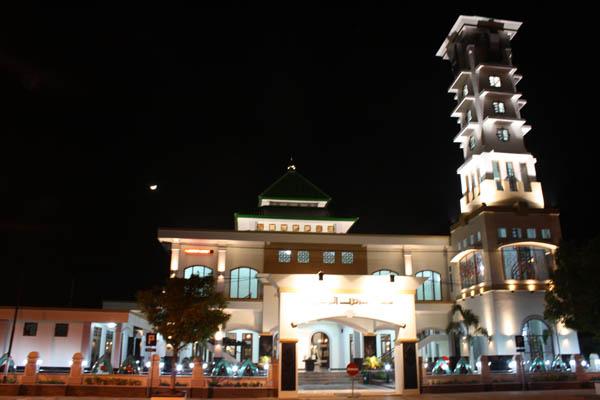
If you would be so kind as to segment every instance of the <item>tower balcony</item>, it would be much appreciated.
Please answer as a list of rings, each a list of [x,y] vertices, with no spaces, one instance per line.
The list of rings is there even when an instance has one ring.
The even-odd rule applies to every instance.
[[[460,118],[474,103],[475,99],[472,95],[468,95],[462,98],[462,99],[451,113],[451,117],[456,117]]]
[[[469,213],[477,209],[483,205],[493,206],[500,205],[511,205],[518,201],[525,201],[533,208],[544,208],[544,201],[541,183],[535,181],[530,183],[531,187],[531,191],[525,191],[524,184],[520,181],[516,181],[516,190],[511,190],[511,183],[505,180],[501,181],[503,190],[498,190],[494,179],[485,179],[481,181],[479,188],[472,192],[465,192],[460,200],[461,213]]]

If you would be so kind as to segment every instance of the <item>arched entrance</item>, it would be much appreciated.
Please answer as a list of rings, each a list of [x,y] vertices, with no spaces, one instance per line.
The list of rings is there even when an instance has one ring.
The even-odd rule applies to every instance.
[[[330,344],[328,335],[322,332],[317,332],[312,335],[311,342],[311,357],[315,362],[315,366],[322,370],[328,369],[330,365],[330,353],[329,348]]]
[[[553,332],[547,323],[540,318],[532,317],[524,322],[522,329],[522,334],[525,340],[525,351],[524,356],[525,360],[531,362],[537,359],[546,360],[550,362],[554,359]]]

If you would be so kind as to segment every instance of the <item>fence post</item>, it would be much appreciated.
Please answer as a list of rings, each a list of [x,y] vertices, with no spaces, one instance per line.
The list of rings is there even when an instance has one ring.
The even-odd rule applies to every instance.
[[[82,376],[82,367],[83,355],[78,352],[73,355],[72,359],[72,363],[67,381],[67,384],[72,385],[81,385],[83,377]]]
[[[205,387],[205,385],[206,381],[204,377],[204,373],[202,365],[203,364],[201,360],[195,357],[193,361],[194,365],[192,372],[191,387]]]
[[[33,384],[37,382],[37,362],[39,358],[39,352],[30,352],[27,357],[27,363],[25,367],[21,382],[24,384]]]

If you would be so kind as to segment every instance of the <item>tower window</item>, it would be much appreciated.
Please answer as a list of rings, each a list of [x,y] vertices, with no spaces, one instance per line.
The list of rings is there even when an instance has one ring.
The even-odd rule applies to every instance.
[[[522,238],[522,232],[521,228],[512,228],[512,238],[518,239]]]
[[[505,111],[505,106],[504,102],[494,101],[492,104],[494,113],[497,114],[504,114],[506,110]]]
[[[526,232],[528,240],[529,239],[535,239],[536,237],[536,229],[534,228],[528,228]]]
[[[330,233],[335,233],[335,226],[333,225],[328,225],[327,228],[327,232]]]
[[[463,87],[463,92],[462,90],[463,96],[467,96],[469,93],[468,85],[466,83]]]
[[[471,110],[468,110],[466,114],[466,122],[469,123],[472,121],[472,114]]]
[[[297,253],[297,262],[300,263],[309,263],[310,259],[310,254],[308,250],[299,250]]]
[[[497,130],[497,137],[499,141],[504,142],[508,142],[510,138],[510,134],[507,128],[500,128],[498,129]]]
[[[324,251],[323,254],[323,263],[326,264],[334,264],[335,262],[335,252],[333,251]]]
[[[503,187],[501,179],[499,163],[498,161],[494,161],[492,162],[493,170],[493,174],[497,189],[498,190],[502,191]]]
[[[287,232],[288,228],[288,225],[286,224],[281,224],[280,230],[284,232]]]
[[[269,224],[269,231],[276,231],[276,224]]]
[[[292,227],[293,232],[299,232],[299,225],[297,224],[293,224]]]
[[[279,263],[290,263],[291,261],[291,257],[292,251],[290,250],[279,250],[278,253],[278,259]]]
[[[471,150],[474,150],[476,146],[477,142],[475,137],[473,134],[469,139],[469,146]]]
[[[502,227],[501,227],[499,228],[498,229],[498,238],[507,238],[507,232],[506,228]]]
[[[501,88],[501,81],[499,76],[497,76],[491,75],[493,76],[489,76],[489,82],[491,87]]]
[[[343,251],[341,253],[341,258],[342,264],[353,264],[354,259],[354,255],[353,252]]]
[[[319,233],[323,232],[323,226],[321,225],[316,225],[316,232]]]
[[[304,232],[311,232],[311,225],[304,225]]]
[[[264,224],[262,223],[258,223],[257,226],[257,230],[260,231],[264,231]]]
[[[512,191],[516,191],[518,190],[517,186],[517,182],[514,170],[513,164],[512,162],[508,162],[506,163],[507,173],[507,178],[509,182],[510,190]]]
[[[541,235],[542,239],[551,239],[551,233],[550,229],[546,228],[545,228],[541,230]]]
[[[23,336],[36,336],[37,334],[37,329],[38,325],[37,322],[25,322],[23,328]]]

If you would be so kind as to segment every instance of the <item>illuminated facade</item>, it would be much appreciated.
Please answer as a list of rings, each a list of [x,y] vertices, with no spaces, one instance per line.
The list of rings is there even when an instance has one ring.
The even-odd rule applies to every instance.
[[[451,229],[450,241],[454,255],[450,266],[452,279],[461,284],[454,291],[463,306],[475,312],[480,317],[480,325],[490,333],[492,342],[481,338],[474,350],[476,354],[511,354],[516,352],[514,335],[525,335],[525,361],[539,357],[548,361],[558,354],[577,354],[579,350],[576,332],[543,320],[544,294],[561,234],[558,210],[545,208],[541,184],[536,178],[535,159],[525,148],[524,137],[531,129],[520,113],[526,103],[517,87],[521,77],[512,63],[511,41],[520,27],[520,22],[490,19],[482,17],[460,16],[436,55],[450,62],[455,78],[449,89],[458,103],[450,115],[458,120],[459,132],[454,139],[463,150],[465,161],[458,169],[462,187],[461,218]]]

